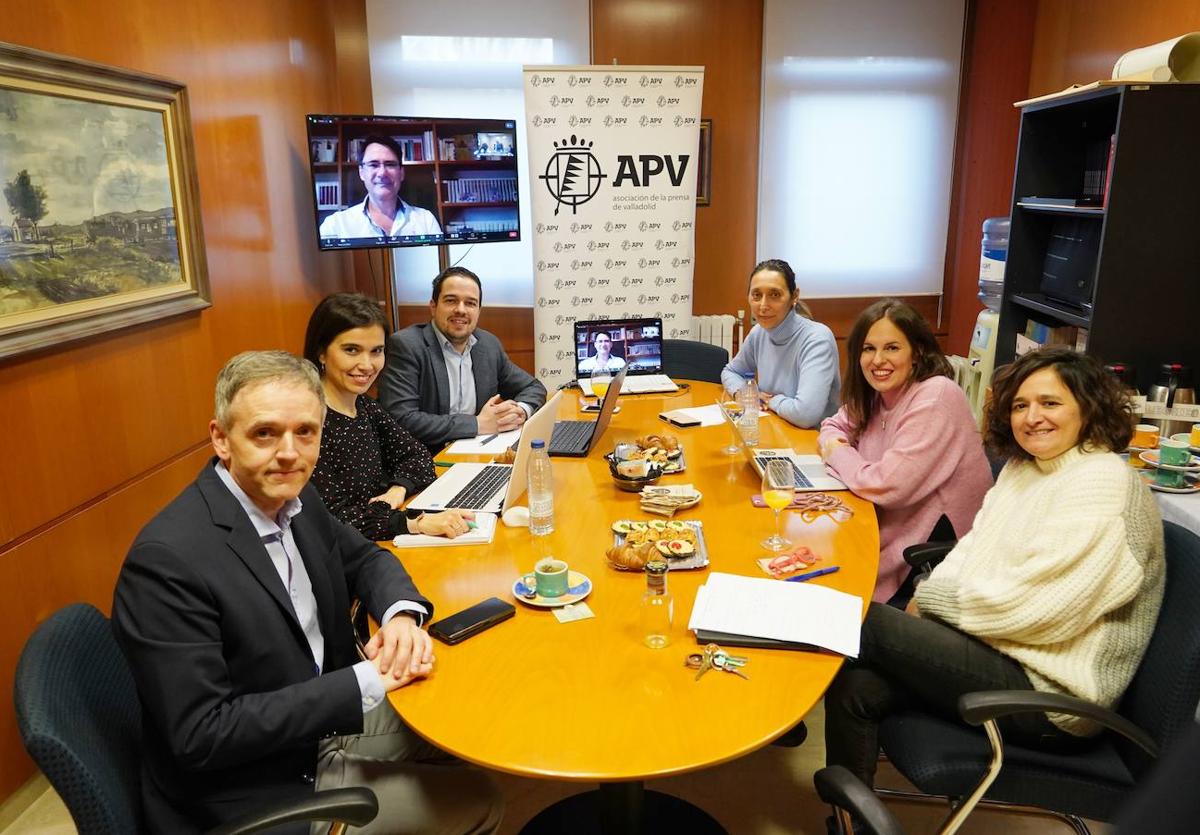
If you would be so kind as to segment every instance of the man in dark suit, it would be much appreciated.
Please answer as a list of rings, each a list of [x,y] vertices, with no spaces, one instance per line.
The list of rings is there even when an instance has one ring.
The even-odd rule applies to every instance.
[[[450,267],[435,278],[430,306],[432,323],[406,327],[388,339],[386,363],[379,382],[380,403],[410,432],[434,451],[454,440],[516,429],[546,401],[546,388],[509,359],[496,336],[478,328],[482,292],[479,277],[463,267]]]
[[[500,802],[488,778],[419,740],[387,704],[386,693],[425,676],[433,666],[432,644],[422,626],[432,614],[432,604],[419,594],[399,561],[330,515],[308,482],[318,455],[325,408],[320,381],[310,363],[283,352],[248,352],[233,358],[218,375],[215,417],[209,428],[216,455],[195,480],[140,532],[123,565],[114,596],[112,627],[133,672],[143,707],[142,809],[149,832],[193,833],[272,803],[303,799],[317,789],[366,784],[380,799],[380,814],[366,833],[492,832],[499,824]],[[368,660],[358,661],[349,613],[350,596],[358,597],[383,625],[366,646]],[[307,823],[287,831],[309,832]]]

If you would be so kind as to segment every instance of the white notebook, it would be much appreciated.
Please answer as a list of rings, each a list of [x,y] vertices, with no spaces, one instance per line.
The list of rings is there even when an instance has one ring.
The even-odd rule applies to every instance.
[[[811,583],[750,577],[714,572],[697,592],[688,628],[817,645],[853,659],[859,654],[863,598]]]
[[[420,534],[397,535],[392,541],[397,548],[436,547],[474,545],[491,543],[494,538],[497,518],[496,514],[475,512],[474,521],[478,527],[453,539],[445,537]]]

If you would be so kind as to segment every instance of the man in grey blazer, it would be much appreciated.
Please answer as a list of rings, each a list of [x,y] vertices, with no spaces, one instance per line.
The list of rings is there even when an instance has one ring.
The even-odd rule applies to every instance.
[[[477,328],[483,291],[478,276],[466,268],[450,267],[435,278],[430,306],[432,322],[402,329],[388,338],[386,363],[379,384],[380,402],[414,436],[434,451],[456,439],[492,434],[518,428],[546,399],[546,387],[510,360],[495,335]]]

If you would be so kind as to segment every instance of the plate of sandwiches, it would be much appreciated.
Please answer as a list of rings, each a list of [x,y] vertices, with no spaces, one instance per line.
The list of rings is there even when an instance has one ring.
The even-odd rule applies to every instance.
[[[703,522],[692,521],[653,519],[649,520],[619,520],[613,523],[614,545],[605,553],[610,566],[618,570],[641,571],[649,560],[660,557],[666,560],[671,570],[700,569],[710,565],[703,533]]]
[[[620,443],[609,457],[616,462],[644,460],[663,468],[663,474],[672,474],[683,472],[685,468],[683,449],[676,437],[669,434],[651,434],[636,438],[632,443]]]

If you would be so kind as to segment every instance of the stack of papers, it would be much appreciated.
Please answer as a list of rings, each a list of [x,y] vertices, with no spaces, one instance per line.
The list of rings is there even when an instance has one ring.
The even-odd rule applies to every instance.
[[[520,428],[491,435],[482,435],[472,438],[455,441],[450,447],[446,449],[444,454],[489,454],[500,453],[512,446],[520,438]]]
[[[741,576],[714,572],[697,591],[688,629],[806,644],[836,652],[851,658],[858,657],[861,631],[862,598],[832,589],[812,584]]]
[[[393,540],[393,544],[399,548],[457,546],[485,544],[491,543],[494,538],[497,519],[496,514],[476,512],[473,520],[477,527],[453,539],[445,537],[416,534],[398,535]]]

